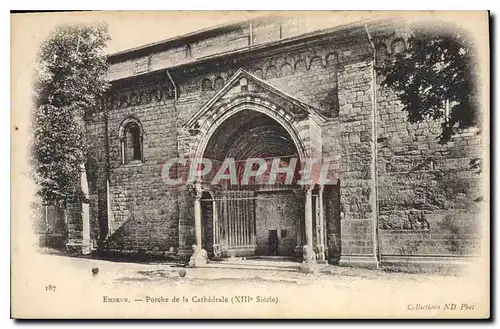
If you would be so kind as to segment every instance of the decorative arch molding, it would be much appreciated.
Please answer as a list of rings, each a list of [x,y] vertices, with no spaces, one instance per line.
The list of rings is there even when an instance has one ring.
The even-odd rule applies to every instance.
[[[212,136],[223,123],[232,116],[244,110],[250,110],[259,112],[268,116],[280,124],[285,129],[292,139],[298,151],[300,158],[306,158],[308,154],[306,146],[300,135],[298,124],[294,122],[290,116],[283,116],[283,110],[281,110],[275,105],[268,101],[262,100],[249,100],[245,98],[240,98],[222,107],[217,111],[217,115],[213,116],[201,126],[199,132],[191,143],[190,152],[194,158],[201,158],[204,154],[209,141]]]
[[[280,115],[280,112],[277,107],[269,103],[265,104],[261,104],[249,101],[250,102],[245,101],[235,105],[223,115],[216,122],[206,133],[210,137],[223,122],[233,115],[243,110],[248,109],[262,113],[270,117],[281,125],[285,129],[292,139],[293,142],[298,151],[300,158],[305,158],[307,155],[307,151],[303,141],[297,128],[289,119]],[[200,143],[196,155],[204,155],[198,151],[204,152],[208,141],[207,139],[205,143]]]
[[[105,106],[109,109],[125,108],[144,105],[157,104],[161,102],[173,101],[176,95],[179,96],[180,88],[176,83],[175,88],[170,81],[157,77],[153,77],[151,82],[140,80],[135,84],[129,82],[124,86],[120,85],[112,86],[112,88],[105,97]]]
[[[142,124],[138,118],[134,116],[129,116],[123,120],[119,127],[119,139],[122,140],[125,138],[125,131],[127,126],[132,123],[136,124],[139,128],[141,138],[142,137],[144,133],[143,125]]]
[[[280,76],[286,76],[294,73],[294,69],[290,63],[288,62],[283,62],[281,65],[279,70]]]
[[[213,84],[211,80],[207,78],[203,78],[201,82],[200,88],[202,92],[206,92],[214,90],[213,89]]]
[[[325,67],[324,62],[325,64],[325,60],[324,57],[318,56],[309,56],[306,61],[307,69],[307,70],[311,70],[311,68],[315,68],[314,67],[319,65],[320,68],[324,68]]]
[[[298,152],[299,158],[305,158],[314,154],[317,150],[321,150],[321,137],[316,132],[320,131],[325,119],[318,110],[304,102],[278,89],[266,82],[243,70],[238,70],[215,95],[203,105],[201,109],[189,120],[181,128],[188,137],[187,142],[181,152],[190,157],[200,158],[204,156],[205,150],[210,139],[217,130],[227,119],[240,112],[246,110],[256,111],[271,118],[284,128],[291,138]],[[252,88],[252,92],[247,88]]]
[[[314,68],[326,68],[330,66],[337,68],[337,63],[339,59],[339,53],[334,49],[311,49],[304,53],[289,56],[270,58],[259,64],[255,64],[249,69],[253,74],[255,76],[261,79],[266,79],[284,76],[296,73],[298,67],[302,67],[307,71],[311,70],[311,66]],[[217,76],[213,74],[207,77],[203,77],[199,82],[201,90],[206,92],[208,90],[216,90],[214,84],[216,78],[221,77],[225,82],[232,76],[231,72],[224,72]]]
[[[383,64],[383,61],[391,59],[398,53],[407,49],[408,45],[407,44],[409,35],[404,32],[396,33],[395,31],[391,32],[393,33],[376,36],[374,38],[377,55],[377,65]]]
[[[224,80],[221,76],[217,76],[214,81],[213,84],[213,89],[216,91],[223,87],[224,85]]]
[[[295,73],[302,65],[307,71],[307,63],[305,59],[298,59],[298,60],[294,62],[294,69]]]
[[[266,70],[265,77],[267,79],[277,78],[279,73],[277,69],[274,65],[269,65]]]

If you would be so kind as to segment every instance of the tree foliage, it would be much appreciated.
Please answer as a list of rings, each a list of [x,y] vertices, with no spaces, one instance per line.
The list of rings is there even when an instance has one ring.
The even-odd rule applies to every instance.
[[[442,121],[439,142],[444,143],[450,140],[451,136],[477,124],[479,111],[475,83],[474,47],[464,34],[456,33],[436,33],[436,31],[418,30],[406,40],[406,48],[380,65],[377,70],[383,75],[382,86],[388,87],[395,91],[399,99],[404,106],[403,110],[407,112],[409,121],[414,123],[432,119]],[[449,105],[449,113],[446,113],[446,101]]]
[[[38,187],[38,194],[46,203],[63,206],[70,202],[78,202],[82,197],[80,182],[82,165],[85,161],[87,150],[84,116],[99,107],[104,93],[108,87],[105,77],[107,65],[104,49],[109,38],[107,27],[103,25],[72,25],[58,27],[40,47],[37,60],[37,70],[35,74],[33,119],[32,117],[33,138],[32,145],[33,174]]]

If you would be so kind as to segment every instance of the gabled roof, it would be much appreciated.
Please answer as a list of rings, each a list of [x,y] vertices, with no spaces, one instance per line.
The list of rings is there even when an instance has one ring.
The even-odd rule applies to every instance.
[[[263,80],[240,68],[226,83],[220,90],[216,93],[198,110],[194,116],[182,126],[186,128],[191,128],[204,114],[210,110],[215,103],[219,100],[243,77],[269,92],[277,96],[286,100],[298,108],[303,110],[309,114],[315,120],[319,123],[324,123],[326,120],[319,110],[311,105],[275,87]]]

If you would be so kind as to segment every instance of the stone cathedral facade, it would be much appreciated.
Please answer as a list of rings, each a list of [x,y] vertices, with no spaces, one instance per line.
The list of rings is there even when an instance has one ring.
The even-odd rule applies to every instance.
[[[404,36],[411,26],[403,22],[374,21],[313,29],[294,17],[257,19],[221,26],[110,55],[108,77],[112,86],[102,109],[86,118],[91,150],[87,166],[89,186],[90,216],[88,225],[76,217],[68,225],[70,239],[99,250],[126,253],[144,252],[191,260],[193,266],[215,258],[272,256],[294,259],[305,264],[325,263],[376,268],[380,266],[438,266],[468,261],[479,249],[479,175],[469,169],[469,162],[480,153],[480,137],[473,130],[456,136],[446,145],[437,144],[440,123],[409,124],[396,96],[381,86],[376,66],[405,47]],[[268,157],[327,158],[336,177],[334,184],[301,186],[282,184],[241,187],[211,184],[202,180],[192,184],[167,185],[162,177],[163,166],[171,159],[206,157],[220,163],[229,157],[239,160]],[[172,175],[182,177],[184,168],[177,165]]]

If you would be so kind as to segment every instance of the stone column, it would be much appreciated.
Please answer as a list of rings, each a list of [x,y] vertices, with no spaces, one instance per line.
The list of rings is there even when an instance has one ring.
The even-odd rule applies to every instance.
[[[221,253],[220,236],[220,224],[218,216],[218,202],[214,200],[212,201],[213,213],[213,246],[214,258],[217,259],[221,257]],[[214,193],[214,199],[216,198]]]
[[[201,216],[202,218],[201,209],[201,200],[202,192],[200,183],[195,183],[195,192],[196,192],[194,204],[195,230],[196,243],[193,247],[193,254],[190,259],[189,264],[190,267],[196,267],[207,263],[207,255],[206,251],[202,248],[202,225]]]
[[[69,214],[67,216],[69,222],[68,225],[68,240],[66,244],[66,249],[71,252],[81,254],[90,254],[93,250],[92,242],[90,234],[90,214],[89,191],[85,166],[82,162],[81,167],[81,173],[79,181],[84,198],[81,204],[73,204],[68,206],[69,210]]]
[[[317,249],[317,259],[318,263],[323,263],[323,264],[327,263],[325,255],[325,244],[324,237],[325,239],[324,219],[324,208],[323,204],[324,196],[324,187],[322,184],[319,188],[317,206],[319,210],[319,215],[317,220],[317,224],[319,227],[317,241],[318,244]]]
[[[218,244],[218,222],[217,215],[218,217],[217,210],[217,204],[215,200],[213,200],[212,203],[212,208],[213,212],[212,216],[213,222],[212,226],[213,234],[213,245]]]
[[[202,214],[201,213],[201,200],[200,202],[201,195],[197,194],[194,201],[194,207],[195,227],[195,231],[196,245],[201,246],[202,244],[202,237],[201,218]]]
[[[303,248],[303,261],[301,266],[301,270],[305,272],[314,272],[315,269],[314,266],[316,263],[316,259],[313,247],[313,237],[312,208],[312,187],[309,187],[306,193],[305,198],[305,222],[306,244]]]

